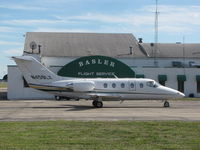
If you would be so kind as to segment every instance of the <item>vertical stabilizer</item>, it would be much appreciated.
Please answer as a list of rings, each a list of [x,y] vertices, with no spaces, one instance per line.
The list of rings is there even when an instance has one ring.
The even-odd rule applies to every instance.
[[[62,77],[58,76],[52,72],[44,66],[37,60],[34,58],[30,56],[19,56],[17,57],[12,57],[16,63],[19,69],[25,78],[28,83],[31,84],[46,84],[57,81],[62,79]]]

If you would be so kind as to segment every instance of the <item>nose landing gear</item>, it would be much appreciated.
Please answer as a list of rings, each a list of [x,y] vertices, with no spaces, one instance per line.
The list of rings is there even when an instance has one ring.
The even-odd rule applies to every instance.
[[[170,107],[170,105],[168,101],[165,101],[164,103],[164,107]]]

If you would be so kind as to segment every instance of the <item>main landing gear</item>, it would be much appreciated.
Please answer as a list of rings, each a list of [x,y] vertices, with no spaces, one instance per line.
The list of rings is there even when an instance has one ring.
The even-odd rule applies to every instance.
[[[168,101],[165,101],[164,103],[164,107],[170,107],[170,105]]]
[[[98,108],[102,108],[103,106],[103,102],[98,100],[94,100],[92,103],[94,107]]]
[[[68,100],[72,99],[70,97],[58,96],[56,94],[55,99],[55,100],[59,101],[63,99]],[[76,99],[74,100],[78,100],[80,99]]]

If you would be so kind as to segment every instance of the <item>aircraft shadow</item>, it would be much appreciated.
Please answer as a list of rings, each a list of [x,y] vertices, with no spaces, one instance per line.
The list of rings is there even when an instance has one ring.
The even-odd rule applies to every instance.
[[[53,106],[52,107],[50,106],[51,107],[47,106],[48,107],[40,106],[42,107],[39,106],[37,107],[30,107],[28,108],[39,109],[58,109],[69,108],[67,106],[63,107],[65,106],[55,106],[57,107]],[[27,107],[26,106],[26,108],[27,108]]]
[[[83,105],[85,106],[81,105],[83,106],[79,105],[63,105],[67,107],[65,108],[72,108],[69,110],[65,110],[68,111],[79,111],[93,109],[102,109],[100,108],[96,108],[92,106],[87,106]],[[161,106],[103,106],[104,109],[111,108],[126,108],[124,109],[128,108],[127,109],[133,108],[135,109],[148,108],[146,109],[150,108],[148,109],[157,108],[164,108]]]
[[[29,107],[27,108],[38,109],[64,109],[62,108],[66,109],[65,108],[70,110],[65,110],[67,111],[80,111],[92,109],[96,109],[92,106],[88,106],[74,105],[63,105],[61,106],[55,106],[57,107],[54,106],[50,107],[52,106],[48,107],[50,106],[45,107],[43,106],[39,107],[41,106],[35,107]],[[24,107],[22,108],[26,108],[28,107]]]
[[[65,111],[81,111],[88,110],[97,109],[101,110],[101,108],[96,108],[91,105],[85,106],[87,105],[72,105],[68,104],[70,105],[53,106],[41,106],[25,107],[27,106],[22,107],[18,107],[16,108],[25,109],[29,108],[34,109],[68,109]],[[121,108],[126,109],[132,109],[130,108],[136,109],[140,109],[144,108],[148,109],[157,108],[164,108],[161,106],[105,106],[107,105],[103,106],[103,109]],[[12,109],[15,107],[4,107],[1,109]]]
[[[65,111],[81,111],[88,110],[97,109],[92,106],[78,105],[63,105],[66,106],[69,108],[72,108],[70,109]]]

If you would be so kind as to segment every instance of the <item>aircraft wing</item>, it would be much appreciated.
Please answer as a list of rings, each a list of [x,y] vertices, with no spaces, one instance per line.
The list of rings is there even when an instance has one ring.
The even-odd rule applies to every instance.
[[[72,90],[73,90],[73,83],[67,83],[65,86],[65,88]]]
[[[114,94],[106,93],[91,93],[89,95],[93,98],[95,98],[102,97],[100,98],[107,99],[105,98],[110,99],[119,99],[122,97],[118,94]]]

